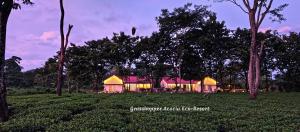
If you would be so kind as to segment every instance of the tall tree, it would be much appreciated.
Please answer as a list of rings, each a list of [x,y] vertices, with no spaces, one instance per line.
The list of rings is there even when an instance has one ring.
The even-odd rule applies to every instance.
[[[137,44],[139,40],[139,36],[135,36],[136,32],[136,28],[134,26],[131,31],[132,31],[131,34],[133,36],[127,35],[126,36],[124,32],[122,32],[119,34],[114,33],[112,40],[114,43],[118,44],[118,51],[121,55],[122,53],[122,57],[117,57],[120,59],[124,61],[124,66],[117,65],[115,66],[119,68],[119,71],[120,75],[126,77],[127,79],[130,74],[131,76],[132,70],[132,66],[135,60],[139,57],[139,53],[136,49]],[[127,70],[128,72],[125,71]],[[129,88],[130,90],[130,85]],[[126,67],[128,68],[125,68]]]
[[[247,29],[243,29],[237,28],[234,32],[232,37],[234,41],[233,40],[232,44],[229,54],[230,52],[230,63],[234,63],[238,65],[239,69],[239,73],[241,77],[244,81],[246,90],[248,91],[248,73],[249,55],[249,50],[247,50],[250,45],[251,41],[251,32]],[[230,64],[226,67],[234,66],[235,65]],[[231,69],[230,67],[229,69]]]
[[[88,48],[87,46],[76,46],[75,44],[71,44],[71,47],[68,48],[66,52],[66,63],[67,73],[67,77],[70,82],[71,83],[69,87],[70,91],[72,91],[72,89],[76,89],[77,93],[79,91],[79,87],[80,87],[84,85],[91,80],[89,73],[90,64],[91,60],[89,60]]]
[[[203,65],[202,61],[199,60],[203,59],[192,49],[194,48],[188,48],[185,52],[183,56],[182,57],[183,60],[181,66],[181,75],[183,79],[191,81],[190,82],[190,86],[192,86],[192,80],[197,80],[201,79],[201,73],[203,73],[203,69],[202,67]],[[192,87],[187,91],[192,91],[193,89],[193,87]]]
[[[193,43],[196,50],[201,58],[202,59],[198,60],[202,62],[202,74],[200,74],[203,82],[204,78],[208,76],[216,78],[221,85],[223,83],[224,71],[224,66],[229,57],[230,42],[229,31],[226,27],[224,21],[221,22],[217,21],[217,17],[214,13],[210,14],[208,19],[200,26],[202,30],[196,30],[189,32],[185,35],[187,40],[186,39],[187,42],[191,41],[188,39],[190,39],[195,42],[191,42],[193,46]]]
[[[8,108],[6,98],[7,90],[6,92],[5,77],[4,71],[5,59],[5,53],[6,41],[6,37],[7,23],[12,9],[20,9],[21,6],[20,5],[21,3],[26,5],[30,4],[34,4],[30,1],[32,0],[20,0],[19,3],[14,0],[0,0],[0,43],[0,122],[7,121],[8,119]]]
[[[21,58],[16,56],[12,56],[12,57],[6,60],[5,62],[5,66],[4,70],[6,75],[6,85],[9,87],[13,86],[14,87],[18,87],[22,85],[22,74],[21,69],[22,71],[22,66],[20,66],[20,61],[22,60]]]
[[[262,65],[261,71],[262,79],[263,82],[261,83],[263,87],[267,91],[269,91],[270,87],[271,87],[272,77],[273,72],[278,68],[277,63],[278,59],[276,55],[277,53],[275,52],[283,52],[279,50],[275,47],[283,46],[284,44],[283,39],[282,41],[281,35],[279,35],[277,31],[273,31],[269,30],[264,33],[259,33],[258,39],[262,41],[266,45],[263,52],[261,60],[263,62]]]
[[[136,63],[136,68],[138,72],[138,75],[142,75],[147,77],[147,79],[151,80],[152,84],[154,84],[154,67],[156,64],[158,59],[157,54],[158,49],[159,51],[159,43],[156,43],[155,36],[156,36],[154,32],[150,38],[148,37],[141,38],[141,41],[138,43],[136,52],[137,51],[141,52],[140,53],[140,55]],[[154,85],[151,86],[154,87]]]
[[[65,12],[63,2],[63,0],[60,0],[60,8],[61,12],[60,25],[61,45],[59,55],[58,71],[57,84],[56,92],[58,96],[61,96],[62,92],[63,80],[63,74],[64,66],[65,52],[68,45],[69,36],[73,27],[73,25],[69,25],[68,27],[68,31],[65,37],[64,32],[64,20]]]
[[[136,52],[136,48],[139,38],[138,36],[134,37],[132,37],[134,36],[136,32],[136,28],[133,27],[132,30],[132,36],[129,35],[127,35],[123,32],[118,33],[120,34],[115,33],[111,40],[112,40],[113,43],[117,44],[117,49],[119,54],[121,54],[123,55],[119,57],[115,57],[115,59],[120,59],[117,61],[121,63],[115,65],[123,65],[123,67],[127,67],[129,70],[131,69],[134,62],[139,56],[139,54],[137,50]]]
[[[254,1],[246,0],[216,0],[219,1],[226,1],[230,2],[239,7],[242,11],[248,15],[249,22],[250,26],[251,36],[251,43],[249,51],[250,51],[249,59],[248,72],[248,85],[250,93],[250,99],[256,99],[256,97],[258,93],[258,88],[260,84],[261,76],[260,69],[261,71],[261,57],[263,53],[264,44],[260,42],[257,42],[257,36],[258,30],[260,27],[263,21],[268,14],[271,15],[272,21],[281,21],[285,20],[285,19],[281,13],[281,12],[284,8],[288,6],[288,4],[284,4],[272,9],[273,1],[275,0],[252,0]]]
[[[88,68],[87,66],[88,71],[91,76],[93,86],[92,86],[95,92],[99,92],[99,85],[97,85],[101,82],[103,82],[104,76],[112,67],[119,63],[119,57],[122,55],[118,53],[118,46],[110,41],[108,38],[105,38],[100,40],[94,41],[90,41],[86,43],[88,47],[86,59],[90,62],[88,62]]]
[[[193,48],[197,53],[197,55],[202,56],[199,58],[203,58],[202,51],[199,47],[203,49],[204,45],[203,39],[199,38],[204,38],[205,32],[203,32],[205,23],[213,17],[214,13],[208,10],[206,6],[196,5],[193,6],[190,2],[182,7],[176,8],[171,12],[166,9],[163,9],[161,15],[156,18],[158,22],[159,26],[160,35],[159,39],[162,47],[159,51],[161,56],[166,58],[164,63],[172,66],[173,72],[172,76],[175,80],[175,84],[182,82],[176,82],[176,77],[181,76],[181,71],[183,60],[183,56],[185,51],[189,48]],[[211,40],[210,38],[207,39]],[[201,61],[203,60],[198,60]]]
[[[291,32],[289,35],[283,35],[283,39],[282,37],[284,43],[280,45],[277,45],[275,50],[277,50],[277,52],[275,52],[277,60],[277,65],[279,70],[279,74],[277,78],[278,79],[282,81],[280,85],[283,85],[283,89],[284,87],[286,91],[300,91],[300,64],[300,33]]]
[[[104,78],[112,68],[119,64],[123,63],[122,54],[120,54],[118,50],[119,46],[107,38],[103,39],[90,41],[86,42],[86,45],[82,46],[75,46],[73,43],[72,46],[68,48],[66,56],[66,63],[67,71],[69,79],[73,80],[72,82],[74,83],[77,90],[79,85],[84,86],[86,83],[88,87],[91,83],[92,87],[95,92],[99,91],[100,84]]]
[[[55,57],[50,58],[46,61],[44,66],[43,69],[43,78],[42,76],[44,83],[45,81],[44,86],[48,88],[54,88],[56,86],[56,82],[57,72],[56,72],[58,68],[57,65],[58,56],[53,56]]]

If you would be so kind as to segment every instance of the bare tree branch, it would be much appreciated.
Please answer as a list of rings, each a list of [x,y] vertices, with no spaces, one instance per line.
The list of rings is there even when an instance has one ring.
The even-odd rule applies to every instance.
[[[245,5],[249,12],[250,9],[251,11],[251,8],[249,4],[249,1],[247,0],[243,0],[244,5]]]
[[[258,24],[259,21],[261,16],[261,11],[264,4],[263,0],[262,2],[261,0],[258,6],[258,11],[256,20],[256,24]]]
[[[239,7],[242,11],[248,14],[248,12],[241,6],[243,5],[241,5],[235,0],[227,0],[230,2],[234,4]],[[247,7],[246,4],[245,6]],[[244,0],[244,1],[245,1],[246,0]]]
[[[261,16],[260,20],[256,20],[258,21],[257,26],[257,28],[260,26],[264,19],[266,15],[270,10],[271,7],[273,3],[273,0],[270,0],[270,1],[266,9],[261,15]]]
[[[69,38],[71,31],[73,27],[74,26],[69,24],[68,31],[66,36],[66,40],[64,48],[66,51],[66,49],[68,45]]]
[[[251,10],[254,10],[255,13],[257,10],[258,4],[260,0],[254,0],[253,5],[253,9]]]
[[[258,53],[257,52],[257,56],[259,57],[260,60],[262,57],[263,51],[265,47],[265,42],[264,40],[261,44],[260,42],[260,49]]]

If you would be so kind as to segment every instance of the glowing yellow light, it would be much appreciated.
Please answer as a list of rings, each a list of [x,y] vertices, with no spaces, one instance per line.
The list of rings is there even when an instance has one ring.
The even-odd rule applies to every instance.
[[[209,77],[205,77],[204,81],[204,85],[216,85],[217,84],[216,80],[213,79]]]
[[[143,84],[137,84],[137,88],[144,88]]]
[[[151,88],[151,84],[144,84],[144,88],[147,89]]]
[[[142,89],[147,89],[151,88],[151,84],[140,84],[132,83],[134,84],[130,84],[131,89],[133,87],[134,87]],[[129,84],[124,84],[127,86],[128,85],[129,87]]]
[[[123,81],[118,77],[114,75],[108,78],[109,79],[104,80],[104,84],[123,84]]]

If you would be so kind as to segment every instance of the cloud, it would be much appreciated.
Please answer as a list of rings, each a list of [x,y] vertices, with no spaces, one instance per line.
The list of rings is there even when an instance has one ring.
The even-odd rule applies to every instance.
[[[56,38],[57,38],[57,33],[53,31],[49,31],[47,32],[43,32],[41,36],[39,38],[44,41],[52,40]]]
[[[287,33],[291,31],[293,29],[289,26],[285,26],[281,27],[277,29],[279,33]]]
[[[282,26],[280,27],[275,28],[273,27],[274,28],[268,27],[263,27],[259,29],[259,32],[263,32],[264,33],[268,30],[276,30],[280,33],[284,33],[282,34],[288,33],[294,31],[298,32],[296,31],[300,29],[300,28],[294,27],[293,28],[290,26]]]
[[[21,64],[24,68],[23,71],[25,71],[34,68],[41,67],[48,58],[51,57],[56,54],[56,52],[59,48],[59,38],[54,36],[54,33],[50,32],[45,32],[41,34],[36,34],[16,35],[10,35],[8,36],[8,40],[10,40],[7,45],[6,56],[6,58],[10,58],[12,56],[17,56],[22,58]]]
[[[264,28],[259,28],[259,30],[257,31],[264,33],[269,30],[271,30],[271,27],[262,27]]]

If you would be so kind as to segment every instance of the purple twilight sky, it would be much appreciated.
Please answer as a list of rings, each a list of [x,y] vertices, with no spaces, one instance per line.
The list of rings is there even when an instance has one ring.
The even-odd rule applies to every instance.
[[[128,34],[133,26],[137,27],[137,35],[150,35],[152,32],[157,30],[157,25],[155,19],[155,17],[160,15],[161,9],[171,9],[182,6],[189,2],[195,4],[209,5],[211,10],[217,13],[218,19],[219,21],[225,20],[227,28],[234,29],[238,27],[248,28],[247,16],[241,12],[239,8],[234,6],[230,3],[216,3],[206,0],[65,0],[66,19],[65,24],[73,24],[74,28],[70,38],[70,42],[78,44],[82,44],[86,41],[102,38],[106,36],[111,36],[113,32],[117,32],[124,31]],[[7,36],[7,47],[6,58],[13,56],[18,56],[23,59],[21,64],[24,68],[23,71],[43,66],[44,62],[50,57],[54,56],[58,50],[60,45],[59,28],[59,23],[60,13],[58,0],[32,0],[36,3],[32,6],[22,6],[22,10],[14,10],[11,15],[9,20]],[[300,2],[299,0],[276,0],[274,6],[278,5],[284,2],[290,4],[284,12],[287,21],[280,23],[272,23],[270,20],[266,19],[261,27],[261,30],[271,29],[273,30],[277,30],[281,33],[286,33],[290,31],[300,32],[300,15],[295,14],[299,12]]]

